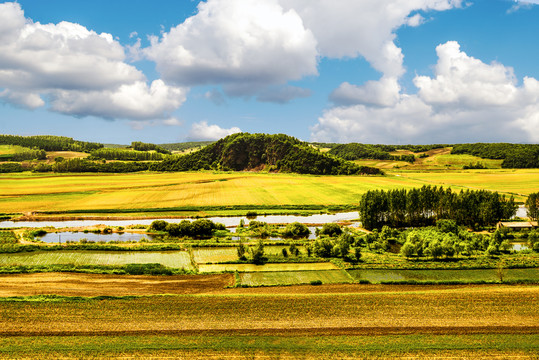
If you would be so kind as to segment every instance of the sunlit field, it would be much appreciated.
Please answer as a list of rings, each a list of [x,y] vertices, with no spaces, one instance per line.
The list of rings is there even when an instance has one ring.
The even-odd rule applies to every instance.
[[[89,299],[53,297],[5,298],[0,301],[0,357],[17,358],[160,357],[219,359],[288,358],[292,359],[390,357],[435,357],[534,358],[539,348],[537,310],[533,305],[537,302],[538,290],[537,286],[417,287],[383,287],[369,288],[355,285],[331,285],[319,287],[306,285],[298,287],[248,289],[226,289],[214,294]]]
[[[200,207],[205,206],[252,205],[275,207],[282,205],[356,205],[364,192],[375,189],[411,188],[426,185],[437,185],[450,186],[456,190],[470,188],[491,190],[506,194],[514,194],[519,201],[523,201],[526,195],[539,189],[539,170],[478,170],[443,172],[397,172],[393,170],[386,176],[320,176],[285,174],[229,173],[198,172],[188,173],[86,174],[5,174],[0,176],[0,213],[21,213],[39,211],[62,211],[115,209],[119,212],[126,209],[149,209],[188,206]]]
[[[49,265],[62,264],[85,265],[124,265],[134,263],[142,264],[149,263],[159,263],[172,268],[183,268],[187,270],[192,270],[189,254],[184,251],[154,252],[135,251],[131,252],[118,251],[114,252],[98,251],[49,251],[47,252],[34,252],[24,253],[2,254],[0,261],[0,266],[13,265]]]

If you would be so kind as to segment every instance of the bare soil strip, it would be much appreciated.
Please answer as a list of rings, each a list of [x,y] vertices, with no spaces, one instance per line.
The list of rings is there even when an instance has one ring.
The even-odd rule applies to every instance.
[[[222,291],[225,287],[233,285],[234,279],[232,274],[205,275],[149,276],[106,275],[94,274],[53,273],[26,274],[0,275],[0,297],[47,295],[76,296],[92,297],[97,296],[141,296],[167,294],[198,294],[202,293],[209,294]]]
[[[34,273],[30,274],[20,274],[0,275],[0,297],[47,295],[94,297],[97,296],[141,296],[170,294],[174,295],[189,294],[257,295],[323,294],[371,293],[380,292],[404,292],[449,290],[462,288],[479,290],[492,285],[376,285],[354,284],[326,284],[319,286],[301,285],[277,287],[241,288],[230,288],[234,283],[234,278],[232,274],[158,276],[109,275],[73,273]],[[509,284],[494,287],[498,290],[512,288]]]

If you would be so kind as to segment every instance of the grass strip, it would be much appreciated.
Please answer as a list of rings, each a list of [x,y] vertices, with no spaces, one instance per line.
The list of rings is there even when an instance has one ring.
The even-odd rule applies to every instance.
[[[105,337],[79,336],[75,339],[71,336],[45,336],[0,338],[0,356],[12,358],[97,357],[120,356],[174,356],[189,355],[189,358],[221,358],[226,357],[249,358],[273,356],[292,358],[314,357],[319,358],[337,357],[342,358],[373,356],[389,357],[394,356],[434,356],[438,358],[448,356],[491,356],[504,357],[519,356],[533,358],[539,349],[539,340],[536,335],[522,334],[431,335],[426,334],[412,335],[366,336],[251,336],[208,336],[204,335],[184,336],[109,336]]]

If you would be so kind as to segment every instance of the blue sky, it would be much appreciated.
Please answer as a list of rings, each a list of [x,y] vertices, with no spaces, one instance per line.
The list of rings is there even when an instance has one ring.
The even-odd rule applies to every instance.
[[[383,143],[401,144],[410,143],[516,142],[539,143],[539,125],[539,6],[536,1],[486,0],[250,0],[165,1],[121,0],[110,1],[20,0],[16,2],[0,2],[0,133],[27,135],[48,134],[68,136],[82,140],[125,144],[135,141],[161,143],[218,138],[239,131],[289,134],[308,141]]]

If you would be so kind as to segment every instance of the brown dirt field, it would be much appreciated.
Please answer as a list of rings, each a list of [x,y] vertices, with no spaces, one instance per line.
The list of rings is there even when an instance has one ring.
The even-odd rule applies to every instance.
[[[386,334],[414,332],[432,334],[504,333],[519,334],[539,334],[539,315],[536,310],[539,299],[539,286],[490,286],[443,288],[427,286],[389,291],[373,292],[301,294],[296,291],[310,287],[287,287],[289,294],[276,293],[281,288],[255,289],[243,289],[251,292],[239,294],[224,288],[212,294],[199,293],[176,296],[147,296],[131,298],[55,300],[47,301],[0,301],[0,335],[70,334],[74,335],[101,334],[129,334],[133,332],[173,334],[191,331],[271,334],[273,331],[286,333],[347,334]]]
[[[33,273],[31,274],[20,274],[0,275],[0,297],[44,295],[77,296],[89,297],[100,296],[139,296],[173,294],[263,295],[322,294],[346,294],[400,292],[419,292],[448,291],[460,289],[465,289],[470,292],[481,292],[486,287],[493,287],[489,285],[397,285],[343,284],[326,284],[319,286],[301,285],[278,287],[228,288],[234,284],[233,274],[199,275],[154,276],[112,275],[72,273]],[[495,286],[498,292],[508,288],[515,288],[508,286]]]
[[[53,163],[55,158],[58,157],[62,157],[65,159],[81,158],[85,158],[89,156],[90,154],[82,152],[66,151],[55,151],[53,152],[47,152],[47,162],[49,163]]]
[[[60,273],[37,273],[33,274],[0,275],[0,297],[41,295],[48,294],[67,296],[81,296],[85,297],[102,296],[140,296],[166,294],[197,294],[202,293],[209,294],[221,291],[227,286],[233,285],[234,279],[232,274],[208,275],[148,276],[138,276]]]

